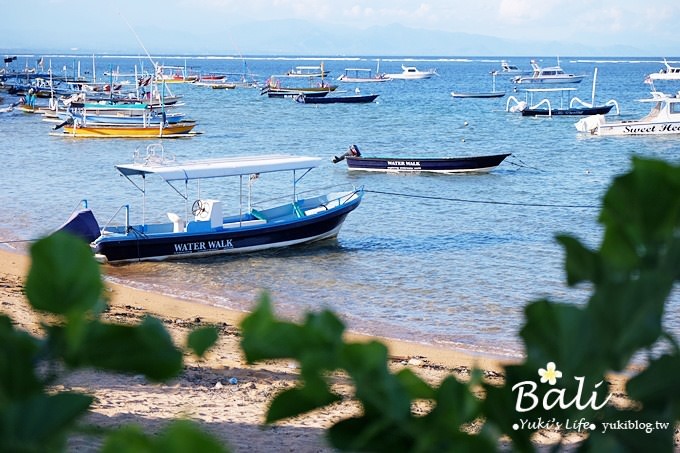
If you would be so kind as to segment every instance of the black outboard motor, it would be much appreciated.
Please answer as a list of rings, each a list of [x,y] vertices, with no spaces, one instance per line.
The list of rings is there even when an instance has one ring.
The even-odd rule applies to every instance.
[[[88,243],[92,242],[100,236],[100,228],[91,210],[89,209],[82,209],[73,213],[71,216],[57,231],[65,231],[81,238]]]
[[[347,152],[340,156],[334,156],[333,161],[333,163],[337,163],[343,160],[348,156],[353,157],[361,157],[361,153],[359,150],[357,145],[353,144],[354,145],[350,145],[349,149]]]

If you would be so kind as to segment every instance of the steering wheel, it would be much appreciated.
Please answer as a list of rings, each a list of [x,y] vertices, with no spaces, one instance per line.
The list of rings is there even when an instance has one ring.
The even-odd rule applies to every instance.
[[[198,199],[196,200],[195,200],[192,206],[192,215],[197,216],[201,213],[205,212],[206,210],[202,200]]]

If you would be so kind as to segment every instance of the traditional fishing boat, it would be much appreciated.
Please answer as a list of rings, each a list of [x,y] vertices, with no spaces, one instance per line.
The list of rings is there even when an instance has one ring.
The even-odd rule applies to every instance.
[[[509,97],[506,106],[506,111],[513,112],[519,112],[524,116],[584,116],[600,114],[603,115],[608,113],[616,106],[616,114],[619,114],[619,106],[617,100],[611,99],[604,104],[598,105],[595,104],[595,90],[597,75],[597,68],[595,68],[590,103],[588,103],[575,96],[570,99],[568,105],[565,105],[565,95],[578,90],[573,87],[530,88],[524,89],[527,99],[524,101],[519,101],[513,96]],[[559,95],[559,104],[555,104],[555,99],[551,99],[547,97],[534,104],[534,94],[546,95],[555,94]],[[514,105],[509,105],[514,101]]]
[[[325,70],[323,64],[319,66],[297,66],[286,73],[286,76],[291,77],[301,77],[305,78],[316,77],[326,77],[330,74],[330,70]]]
[[[308,86],[296,86],[294,85],[282,86],[281,81],[273,76],[266,81],[266,82],[260,93],[262,95],[266,94],[269,97],[274,97],[278,98],[287,97],[293,97],[301,93],[313,96],[323,96],[337,89],[337,85],[328,84],[322,80],[322,81],[317,84]]]
[[[321,158],[284,155],[244,156],[181,163],[163,157],[162,153],[147,149],[146,159],[115,167],[120,173],[142,192],[141,223],[131,224],[129,204],[121,207],[113,218],[124,212],[126,222],[118,226],[111,226],[113,217],[102,229],[84,200],[81,206],[59,230],[71,232],[81,237],[89,243],[97,259],[102,262],[125,262],[149,260],[180,259],[247,252],[288,246],[333,238],[337,236],[347,215],[359,206],[364,193],[362,188],[330,193],[303,199],[297,191],[297,185],[304,176],[321,163]],[[145,220],[146,210],[147,179],[152,176],[160,178],[180,195],[184,215],[166,213],[169,221],[152,223]],[[256,178],[265,179],[264,175],[282,172],[292,173],[293,186],[289,201],[278,205],[252,207],[251,182]],[[192,203],[190,198],[191,186],[205,191],[201,181],[208,187],[207,179],[231,177],[239,197],[239,206],[233,215],[224,216],[222,201],[200,196]],[[247,205],[244,201],[244,185],[248,186]]]
[[[309,96],[303,93],[300,93],[293,97],[296,102],[306,104],[322,104],[345,103],[369,103],[374,102],[379,95],[378,94],[364,95],[358,94],[346,96],[325,96],[321,97],[315,96]]]
[[[392,80],[384,74],[379,72],[373,73],[371,69],[361,68],[346,68],[343,73],[336,79],[341,82],[352,83],[366,83],[383,82]]]
[[[639,101],[653,103],[650,113],[641,119],[610,122],[602,115],[593,115],[582,119],[575,124],[576,129],[580,132],[593,135],[612,136],[651,135],[675,135],[680,134],[680,94],[673,96],[654,91],[650,99],[643,99]]]
[[[345,159],[349,170],[355,170],[389,172],[426,172],[450,174],[459,173],[484,173],[492,170],[502,163],[511,153],[501,154],[464,157],[446,157],[436,158],[410,157],[363,157],[356,145],[351,145],[348,151],[344,155],[334,157],[333,163],[337,163]]]
[[[491,71],[492,79],[492,91],[488,92],[468,92],[452,91],[451,96],[455,98],[497,98],[505,96],[505,91],[496,91],[496,85],[495,81],[496,75],[496,71]]]
[[[63,132],[51,132],[50,135],[58,136],[82,138],[166,138],[189,137],[196,134],[193,130],[197,123],[192,120],[186,120],[173,124],[167,124],[163,122],[156,124],[137,125],[121,124],[82,124],[78,121],[74,120],[57,125],[53,127],[53,131],[62,128]]]

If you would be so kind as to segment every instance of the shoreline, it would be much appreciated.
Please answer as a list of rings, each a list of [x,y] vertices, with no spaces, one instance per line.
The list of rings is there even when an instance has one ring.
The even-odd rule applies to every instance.
[[[118,427],[122,424],[134,424],[151,434],[157,433],[173,419],[183,418],[191,420],[223,442],[234,452],[269,451],[295,451],[334,452],[325,441],[326,429],[341,420],[354,416],[359,409],[352,397],[353,385],[347,380],[339,379],[333,389],[344,397],[341,402],[273,425],[264,425],[267,407],[275,395],[296,383],[299,372],[296,363],[287,359],[247,364],[240,348],[239,323],[247,313],[175,298],[106,281],[105,286],[109,307],[102,316],[105,322],[138,323],[146,314],[160,318],[176,345],[183,344],[190,330],[200,325],[217,325],[219,332],[217,344],[201,359],[185,354],[184,371],[171,381],[159,384],[147,382],[143,377],[89,370],[65,372],[52,387],[55,391],[72,390],[94,395],[95,402],[82,422],[104,428]],[[388,348],[388,364],[392,372],[407,367],[426,381],[435,384],[452,375],[461,380],[467,379],[473,367],[482,368],[487,379],[502,382],[503,364],[511,363],[444,348],[354,333],[345,331],[346,340],[360,342],[378,340]],[[0,312],[10,316],[14,324],[35,336],[41,336],[40,315],[31,309],[24,296],[23,286],[30,264],[29,256],[0,249]],[[98,451],[101,446],[99,440],[80,435],[69,437],[68,451]]]

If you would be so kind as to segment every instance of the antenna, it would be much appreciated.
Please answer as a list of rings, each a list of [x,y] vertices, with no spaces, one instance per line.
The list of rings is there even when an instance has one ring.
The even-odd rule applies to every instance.
[[[152,58],[136,32],[134,29],[122,13],[119,12],[119,14],[123,20],[127,25],[130,29],[134,35],[136,39],[146,54],[148,58],[151,62],[155,70],[157,69],[157,65]]]

